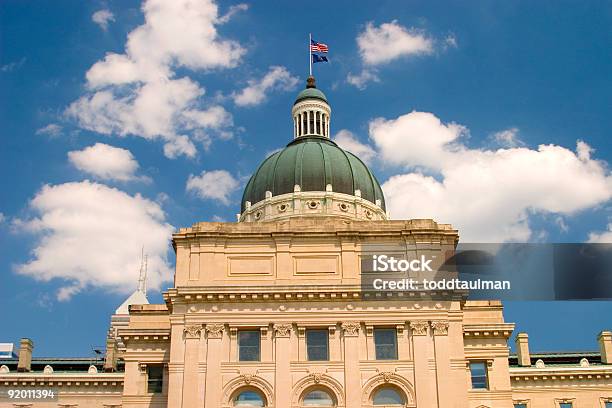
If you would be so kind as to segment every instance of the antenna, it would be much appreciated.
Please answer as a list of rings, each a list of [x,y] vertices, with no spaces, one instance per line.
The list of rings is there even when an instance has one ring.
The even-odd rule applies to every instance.
[[[141,262],[139,274],[138,285],[138,290],[146,295],[147,291],[146,281],[147,277],[148,260],[148,256],[144,252],[144,245],[141,252]]]

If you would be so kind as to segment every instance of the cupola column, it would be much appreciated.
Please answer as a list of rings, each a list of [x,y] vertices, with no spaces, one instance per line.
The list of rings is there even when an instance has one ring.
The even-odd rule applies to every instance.
[[[301,92],[295,102],[292,111],[292,116],[295,123],[294,130],[294,138],[316,136],[329,138],[329,124],[331,109],[324,94],[316,88],[315,80],[312,76],[308,78],[306,89]]]

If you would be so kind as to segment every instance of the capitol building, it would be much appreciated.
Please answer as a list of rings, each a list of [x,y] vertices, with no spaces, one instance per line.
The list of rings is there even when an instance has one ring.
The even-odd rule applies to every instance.
[[[310,407],[373,408],[612,408],[612,331],[593,332],[593,351],[580,353],[531,353],[527,333],[516,334],[516,354],[510,353],[509,343],[515,324],[505,321],[501,300],[470,300],[460,293],[438,298],[392,292],[364,296],[362,282],[362,260],[378,249],[402,256],[420,257],[453,252],[459,241],[459,230],[431,219],[389,220],[384,194],[373,172],[356,156],[342,149],[330,138],[332,110],[327,98],[310,76],[304,89],[297,95],[286,130],[294,135],[285,148],[265,158],[245,185],[238,222],[199,222],[177,231],[171,239],[177,257],[173,286],[164,292],[164,304],[149,304],[143,284],[111,317],[104,355],[99,358],[38,358],[34,344],[46,339],[22,339],[17,353],[0,357],[0,394],[10,389],[55,389],[53,400],[28,400],[0,399],[0,407],[120,408],[222,408],[239,407],[302,408]]]

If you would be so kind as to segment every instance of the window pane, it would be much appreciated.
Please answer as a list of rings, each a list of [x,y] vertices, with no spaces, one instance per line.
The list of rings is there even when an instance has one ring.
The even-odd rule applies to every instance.
[[[404,399],[396,389],[386,387],[378,390],[375,394],[373,398],[373,405],[404,405]]]
[[[568,403],[560,403],[560,408],[572,408],[572,403],[570,402]]]
[[[487,389],[488,387],[487,380],[486,363],[482,362],[478,362],[476,363],[470,363],[471,380],[473,389]]]
[[[240,361],[260,361],[260,332],[257,330],[243,330],[238,332],[239,360]]]
[[[330,407],[334,406],[334,402],[330,395],[326,392],[322,390],[316,390],[310,392],[305,396],[303,401],[303,405],[308,406],[319,406]]]
[[[161,366],[149,365],[151,366],[147,366],[147,393],[162,393],[163,377],[163,367]]]
[[[527,408],[527,405],[523,403],[517,403],[519,404],[514,404],[514,408]]]
[[[244,391],[237,396],[234,400],[234,406],[243,406],[264,407],[265,406],[263,399],[260,394],[254,391]]]
[[[378,360],[397,360],[397,335],[395,329],[374,329],[374,335],[376,358]]]
[[[605,402],[605,408],[612,408],[612,401],[610,402]]]
[[[306,330],[307,356],[308,360],[313,361],[325,361],[329,359],[328,350],[328,339],[329,337],[328,330]]]

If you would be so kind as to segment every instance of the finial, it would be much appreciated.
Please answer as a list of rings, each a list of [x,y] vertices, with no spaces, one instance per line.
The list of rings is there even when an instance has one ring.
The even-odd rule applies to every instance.
[[[144,254],[144,247],[143,245],[141,256],[141,263],[138,284],[138,290],[146,295],[147,293],[147,287],[146,282],[147,278],[148,260],[148,255]]]
[[[316,88],[316,84],[315,77],[311,75],[307,78],[307,83],[306,88]]]

